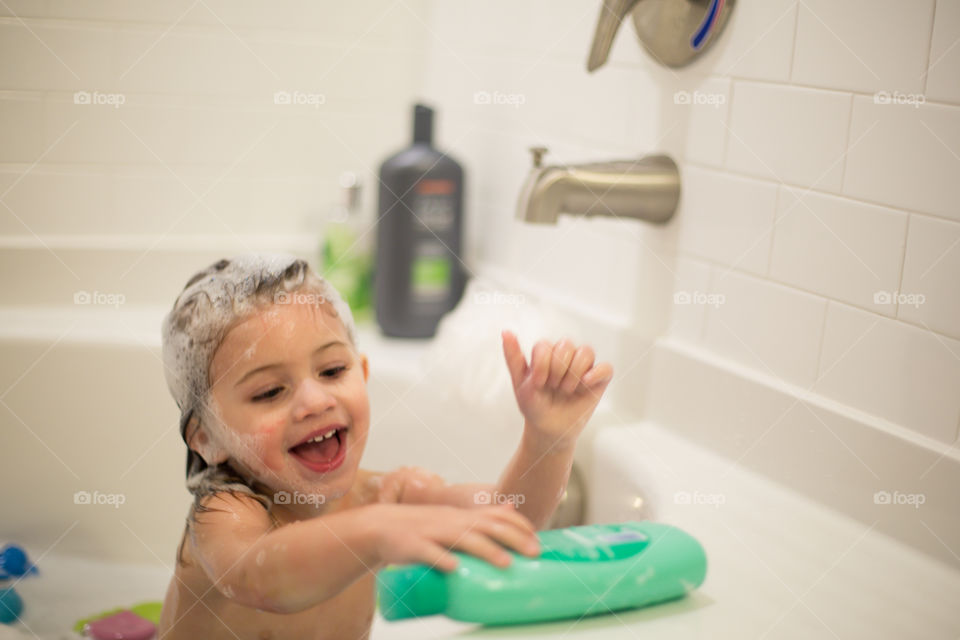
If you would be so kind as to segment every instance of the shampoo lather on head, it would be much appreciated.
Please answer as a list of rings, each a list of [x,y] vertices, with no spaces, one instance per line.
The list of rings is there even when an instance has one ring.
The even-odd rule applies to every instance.
[[[390,567],[378,573],[378,593],[382,615],[389,620],[439,614],[458,620],[492,625],[536,622],[598,614],[653,604],[682,597],[703,583],[706,573],[706,557],[702,546],[686,532],[669,525],[645,521],[616,524],[580,526],[539,532],[541,555],[536,559],[514,554],[510,567],[500,568],[474,557],[457,552],[459,563],[454,571],[446,573],[421,565]]]
[[[380,168],[375,276],[375,310],[377,322],[385,335],[416,338],[433,336],[440,318],[455,307],[463,293],[466,277],[462,267],[461,240],[463,221],[463,170],[457,162],[432,146],[433,110],[423,105],[414,107],[414,128],[412,145],[387,159]]]

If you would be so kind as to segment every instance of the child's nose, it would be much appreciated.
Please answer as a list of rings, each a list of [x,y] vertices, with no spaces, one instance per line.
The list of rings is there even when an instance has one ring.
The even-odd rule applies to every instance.
[[[334,407],[336,403],[335,398],[321,381],[313,379],[308,379],[299,386],[295,399],[294,408],[294,418],[299,421],[314,415],[320,414]]]

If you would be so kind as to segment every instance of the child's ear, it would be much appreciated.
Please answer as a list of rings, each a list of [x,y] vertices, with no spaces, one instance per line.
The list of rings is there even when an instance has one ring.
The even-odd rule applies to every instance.
[[[364,354],[360,356],[361,360],[361,364],[364,378],[365,382],[368,381],[369,375],[369,364],[367,356]]]
[[[188,447],[199,454],[210,467],[225,462],[229,456],[224,448],[210,436],[206,427],[200,423],[198,418],[195,416],[191,418],[186,430]]]

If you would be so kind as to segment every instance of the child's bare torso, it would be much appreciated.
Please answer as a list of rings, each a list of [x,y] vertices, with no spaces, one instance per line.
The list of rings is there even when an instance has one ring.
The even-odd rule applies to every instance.
[[[375,577],[373,573],[366,574],[335,596],[303,611],[291,614],[277,614],[240,605],[230,600],[215,587],[195,556],[190,537],[186,536],[183,545],[183,564],[178,564],[166,594],[157,637],[162,640],[214,640],[219,638],[242,640],[363,640],[368,638],[375,609]],[[356,496],[346,508],[352,508],[375,501],[375,496],[363,488],[350,492]],[[366,480],[374,474],[360,470],[354,487],[367,487]]]

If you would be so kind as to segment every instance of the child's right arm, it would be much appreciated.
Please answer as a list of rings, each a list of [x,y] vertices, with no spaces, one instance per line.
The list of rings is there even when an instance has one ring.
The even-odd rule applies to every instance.
[[[339,593],[367,572],[375,572],[388,563],[424,563],[449,572],[457,565],[450,549],[466,552],[503,567],[511,560],[501,545],[535,556],[539,549],[532,524],[509,505],[475,509],[440,506],[371,504],[274,528],[265,509],[252,498],[219,493],[204,503],[215,510],[197,514],[192,537],[193,552],[220,593],[240,604],[276,613],[300,612]]]

